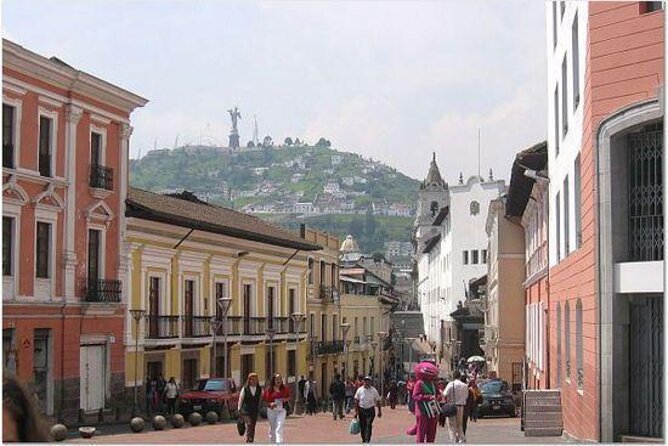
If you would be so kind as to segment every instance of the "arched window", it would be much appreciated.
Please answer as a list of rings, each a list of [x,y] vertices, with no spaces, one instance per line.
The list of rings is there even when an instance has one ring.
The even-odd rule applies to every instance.
[[[571,370],[570,339],[570,308],[568,300],[565,305],[565,340],[566,374],[566,379],[570,381],[571,374]]]
[[[434,201],[432,201],[430,205],[430,208],[432,216],[435,216],[438,211],[438,202]]]
[[[560,303],[557,303],[556,316],[556,323],[557,353],[557,357],[556,384],[559,389],[561,386],[562,360],[562,319],[561,308]]]
[[[577,383],[577,387],[579,391],[583,389],[584,376],[583,359],[583,344],[582,321],[582,303],[580,299],[578,299],[576,305],[576,316],[575,314],[576,322],[576,363]]]

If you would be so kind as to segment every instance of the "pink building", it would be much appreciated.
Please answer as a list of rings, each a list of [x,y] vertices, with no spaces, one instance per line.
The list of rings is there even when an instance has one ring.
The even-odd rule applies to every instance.
[[[34,387],[44,413],[66,420],[76,418],[79,410],[97,414],[100,410],[112,412],[111,400],[123,406],[124,380],[124,360],[123,341],[125,305],[120,286],[126,270],[121,254],[124,208],[128,177],[128,144],[131,131],[128,118],[133,110],[146,104],[145,99],[72,67],[55,57],[45,58],[3,38],[3,340],[4,366]]]
[[[662,183],[663,161],[664,16],[661,2],[553,2],[547,4],[549,123],[548,127],[549,199],[549,387],[561,389],[564,431],[576,439],[610,442],[632,437],[664,438],[663,364],[663,208]]]

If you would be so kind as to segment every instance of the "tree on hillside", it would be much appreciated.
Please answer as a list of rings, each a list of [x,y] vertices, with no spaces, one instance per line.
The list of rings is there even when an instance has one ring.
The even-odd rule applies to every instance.
[[[350,221],[347,229],[347,233],[358,239],[362,236],[364,229],[364,223],[361,218],[356,214]]]
[[[364,233],[368,238],[373,238],[376,231],[377,225],[376,219],[370,207],[365,214]]]
[[[265,148],[269,148],[273,147],[273,139],[271,138],[272,137],[268,135],[263,138],[262,147]]]
[[[255,146],[254,142],[253,141],[249,141],[246,146],[249,148],[254,148]]]
[[[316,144],[316,147],[324,147],[328,148],[331,147],[331,142],[328,140],[322,137],[321,137]]]
[[[284,145],[288,146],[292,146],[293,145],[293,141],[291,137],[286,137],[284,141]]]
[[[297,146],[301,146],[303,144],[301,140],[297,137],[294,142],[294,145]]]

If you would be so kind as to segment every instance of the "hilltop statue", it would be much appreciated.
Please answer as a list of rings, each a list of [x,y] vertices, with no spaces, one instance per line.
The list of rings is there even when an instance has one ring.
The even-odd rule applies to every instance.
[[[238,119],[241,119],[241,115],[239,111],[238,112],[238,107],[235,106],[234,109],[229,109],[228,112],[230,115],[232,122],[232,128],[230,132],[229,139],[229,147],[237,149],[239,148],[239,140],[238,123]]]

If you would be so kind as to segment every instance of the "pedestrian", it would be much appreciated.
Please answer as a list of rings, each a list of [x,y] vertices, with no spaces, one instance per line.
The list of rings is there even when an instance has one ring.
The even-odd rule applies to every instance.
[[[406,385],[407,399],[406,403],[411,413],[414,413],[415,410],[412,398],[415,382],[415,378],[413,374],[411,373],[408,380]]]
[[[317,401],[316,384],[311,375],[308,380],[305,384],[304,391],[304,397],[306,402],[307,410],[307,415],[314,415],[317,411]]]
[[[354,397],[356,389],[352,379],[348,377],[345,384],[346,400],[346,413],[349,414],[353,408],[354,402]]]
[[[478,418],[478,407],[482,402],[482,394],[480,390],[477,385],[477,380],[474,378],[469,381],[469,387],[472,393],[473,393],[474,399],[471,406],[470,414],[470,418],[472,422],[477,422]]]
[[[390,404],[391,409],[393,410],[396,408],[398,397],[398,387],[396,381],[392,380],[388,386],[387,398]]]
[[[303,409],[305,400],[304,399],[304,395],[306,380],[305,378],[302,374],[298,383],[298,398],[301,404],[301,405]]]
[[[6,371],[3,378],[3,421],[2,426],[3,430],[2,443],[15,442],[27,442],[31,443],[52,441],[46,427],[46,424],[38,408],[36,400],[26,387],[13,376],[8,375]]]
[[[249,373],[245,385],[241,390],[239,397],[237,410],[244,421],[246,434],[246,443],[254,443],[255,430],[260,408],[262,390],[260,386],[257,373]]]
[[[333,404],[333,418],[336,422],[338,415],[342,419],[344,418],[343,411],[343,407],[346,397],[346,388],[345,384],[341,380],[341,375],[337,373],[334,377],[334,379],[330,385],[329,391]]]
[[[362,439],[362,443],[370,443],[372,435],[372,427],[374,419],[376,415],[375,410],[377,406],[378,418],[382,418],[381,401],[380,395],[377,390],[371,385],[372,381],[372,377],[368,376],[364,378],[364,385],[356,390],[355,396],[356,416],[360,424],[360,431]]]
[[[176,382],[174,377],[170,377],[169,381],[165,385],[164,391],[164,396],[167,402],[168,409],[168,413],[172,416],[175,412],[177,399],[179,395],[179,387]]]
[[[165,392],[164,392],[166,384],[166,380],[164,378],[162,373],[160,372],[157,377],[156,389],[158,398],[158,408],[157,406],[158,411],[162,413],[163,411],[165,399]]]
[[[270,427],[270,431],[269,435],[271,443],[276,444],[283,444],[283,428],[287,413],[285,407],[289,401],[290,395],[289,388],[285,386],[281,375],[277,372],[272,378],[268,387],[264,392],[263,397],[268,406],[267,411],[267,416]]]
[[[418,380],[415,384],[413,394],[413,399],[416,404],[415,417],[416,415],[417,434],[416,443],[433,443],[435,440],[440,406],[437,401],[437,391],[435,382],[438,378],[438,370],[436,366],[429,362],[422,361],[415,366],[415,373]]]
[[[448,423],[451,441],[458,443],[466,443],[463,427],[464,412],[467,400],[469,394],[468,387],[462,380],[462,374],[456,369],[453,374],[453,380],[446,387],[444,391],[446,402],[456,405],[456,412],[454,416],[449,417]]]

